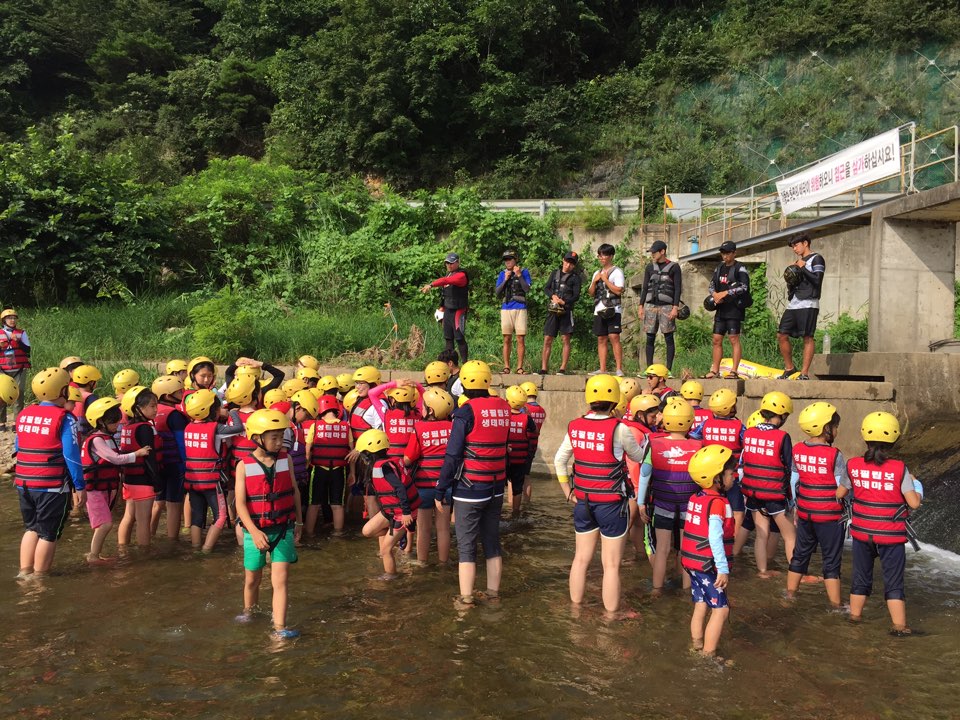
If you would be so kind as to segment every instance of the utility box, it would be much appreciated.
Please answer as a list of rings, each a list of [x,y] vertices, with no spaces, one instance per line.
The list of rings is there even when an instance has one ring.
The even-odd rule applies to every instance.
[[[700,219],[702,208],[702,194],[698,193],[667,193],[664,198],[666,212],[669,216],[678,221],[696,221]]]

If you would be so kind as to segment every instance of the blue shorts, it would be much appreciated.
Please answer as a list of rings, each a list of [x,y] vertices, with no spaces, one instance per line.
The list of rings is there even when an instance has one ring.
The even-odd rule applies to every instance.
[[[738,479],[726,494],[728,500],[731,506],[731,510],[734,512],[745,512],[745,500],[742,493],[740,481]]]
[[[706,573],[695,571],[688,571],[691,578],[691,589],[692,601],[695,603],[705,603],[710,607],[714,609],[719,609],[728,607],[727,597],[725,590],[717,589],[714,584],[717,577],[717,572]]]
[[[420,500],[420,507],[423,509],[435,509],[436,490],[435,487],[419,487],[417,488]]]
[[[161,494],[161,499],[166,502],[177,503],[184,503],[185,491],[183,486],[184,482],[183,478],[177,473],[169,474],[165,472],[162,473],[163,487]]]
[[[852,542],[853,566],[851,590],[852,595],[870,596],[872,590],[875,559],[879,557],[882,569],[885,600],[905,600],[904,583],[905,561],[905,544],[879,545],[854,538]]]
[[[629,515],[627,508],[627,501],[625,499],[619,502],[599,503],[579,500],[574,508],[573,515],[575,530],[579,535],[593,532],[599,529],[602,537],[612,539],[616,539],[626,535]]]

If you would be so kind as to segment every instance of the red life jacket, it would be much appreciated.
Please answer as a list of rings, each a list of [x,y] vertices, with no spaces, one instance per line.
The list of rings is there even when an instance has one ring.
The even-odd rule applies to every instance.
[[[61,490],[66,488],[69,477],[60,436],[66,410],[56,405],[37,405],[25,407],[17,417],[17,458],[15,474],[15,485],[28,490]]]
[[[707,493],[702,490],[689,499],[685,518],[680,550],[682,567],[687,570],[708,573],[717,570],[709,540],[709,520],[710,512],[717,504],[721,505],[723,520],[723,543],[728,565],[732,567],[733,557],[733,544],[735,532],[735,522],[730,504],[724,495]]]
[[[338,421],[334,423],[328,423],[322,420],[316,420],[312,425],[314,432],[310,456],[310,465],[328,468],[342,467],[346,465],[346,457],[350,451],[350,439],[351,425],[345,421]]]
[[[533,419],[537,427],[538,433],[541,431],[546,418],[546,412],[544,408],[536,402],[531,400],[526,405],[527,411]]]
[[[805,443],[793,447],[793,461],[799,477],[796,489],[797,514],[798,518],[815,522],[839,522],[843,515],[842,504],[836,498],[837,484],[834,472],[838,449],[830,445]]]
[[[244,432],[234,437],[230,453],[230,464],[231,470],[235,470],[236,466],[250,457],[257,447],[253,441],[247,438],[246,433]],[[238,412],[241,422],[245,428],[245,423],[252,413],[252,412]],[[232,414],[227,424],[230,426],[235,426]]]
[[[197,422],[193,421],[184,431],[186,454],[185,476],[184,489],[202,492],[217,489],[221,483],[227,467],[227,457],[230,445],[225,438],[217,452],[215,440],[218,423],[214,421]]]
[[[513,465],[522,465],[526,464],[530,455],[530,448],[532,439],[528,429],[528,422],[530,418],[526,413],[511,413],[508,441],[508,464]]]
[[[188,396],[192,394],[197,391],[194,389],[184,389],[183,393],[181,397],[181,401],[177,407],[180,411],[186,413],[185,402]]]
[[[489,396],[472,398],[468,403],[474,418],[473,429],[465,437],[463,477],[471,483],[505,482],[506,477],[507,448],[510,420],[510,406],[506,401],[497,397]]]
[[[702,446],[702,441],[690,439],[677,440],[669,438],[656,437],[651,440],[650,448],[652,469],[651,482],[651,489],[654,505],[673,512],[682,512],[692,495],[696,493],[699,486],[691,479],[688,469],[689,460]]]
[[[620,421],[613,417],[598,418],[580,417],[570,422],[568,426],[568,436],[572,445],[574,462],[573,469],[574,492],[578,500],[600,503],[609,502],[621,502],[628,496],[625,487],[626,470],[624,460],[616,458],[613,452],[614,434]]]
[[[906,469],[903,461],[888,459],[882,465],[868,464],[861,456],[848,461],[847,468],[853,489],[851,535],[855,539],[880,545],[902,544],[907,542],[906,521],[910,511],[901,490],[901,485]]]
[[[112,445],[119,453],[119,449],[113,436],[102,431],[96,430],[85,439],[81,447],[81,458],[86,489],[98,491],[112,491],[118,488],[121,480],[121,467],[97,456],[93,450],[92,443],[95,438],[102,438]]]
[[[639,422],[621,420],[621,422],[631,433],[641,448],[645,448],[645,443],[648,443],[651,436],[648,428]],[[641,467],[641,463],[634,461],[626,455],[624,457],[627,473],[627,482],[632,492],[635,496],[639,488],[639,480]],[[642,503],[645,499],[637,499]]]
[[[762,429],[758,426],[746,430],[744,436],[742,458],[743,469],[742,490],[744,496],[761,501],[785,501],[787,497],[789,479],[782,460],[782,446],[787,434],[778,428]]]
[[[654,394],[662,399],[668,394],[672,393],[672,394],[676,395],[678,394],[676,390],[668,386],[665,386],[656,390]]]
[[[143,447],[136,439],[136,430],[142,426],[147,426],[155,437],[153,446],[159,454],[162,447],[160,439],[153,423],[149,421],[139,421],[125,424],[120,427],[120,435],[119,450],[123,453],[131,453]],[[153,486],[153,481],[147,476],[144,458],[136,458],[133,463],[123,466],[123,482],[128,485],[136,485]]]
[[[75,402],[72,413],[78,420],[86,422],[85,421],[86,400],[92,393],[86,389],[78,388],[82,397],[81,401]]]
[[[704,423],[702,430],[703,445],[719,445],[731,449],[735,458],[739,456],[742,449],[740,434],[743,429],[743,423],[738,418],[726,418],[712,417]]]
[[[32,368],[29,356],[22,341],[23,330],[18,328],[11,330],[3,326],[0,330],[0,370],[7,372],[14,372],[19,370]],[[14,350],[12,354],[7,354],[10,349]]]
[[[387,409],[384,414],[384,431],[389,441],[388,457],[401,459],[408,442],[410,433],[412,433],[416,419],[414,412],[397,409]]]
[[[153,421],[157,434],[160,439],[160,446],[154,452],[159,471],[163,473],[168,463],[174,467],[177,463],[178,450],[175,437],[169,428],[168,421],[172,412],[179,412],[175,406],[159,402],[156,416]]]
[[[363,418],[363,414],[373,405],[368,397],[364,397],[357,402],[352,411],[349,418],[349,423],[353,437],[354,442],[366,431],[372,428]]]
[[[414,518],[416,517],[420,501],[419,493],[411,475],[406,470],[401,463],[391,458],[383,458],[375,461],[371,479],[373,492],[382,510],[386,516],[395,519],[399,519],[403,513],[396,489],[384,478],[384,473],[392,471],[401,481],[406,493],[406,498]]]
[[[452,424],[452,420],[432,421],[420,420],[415,422],[414,429],[420,450],[420,456],[414,474],[415,483],[417,487],[428,488],[434,488],[440,476],[440,472],[443,464]]]
[[[288,456],[293,469],[295,479],[299,483],[304,483],[308,480],[309,474],[309,464],[306,449],[306,431],[304,426],[292,420],[291,427],[293,434],[293,443],[288,452]]]
[[[708,420],[714,418],[713,414],[709,409],[701,407],[696,407],[694,410],[694,422],[692,427],[696,427],[703,424]]]
[[[283,527],[294,521],[296,517],[294,491],[291,475],[291,464],[285,451],[280,451],[273,466],[273,477],[269,479],[263,466],[252,455],[239,461],[243,464],[245,472],[246,506],[256,527],[262,530],[271,527]]]

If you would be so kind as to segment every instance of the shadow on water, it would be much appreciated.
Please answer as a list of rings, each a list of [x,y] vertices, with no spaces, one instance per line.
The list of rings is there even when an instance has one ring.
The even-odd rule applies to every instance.
[[[464,610],[455,608],[456,568],[402,566],[396,581],[380,581],[374,543],[353,534],[341,539],[321,538],[303,549],[292,572],[290,621],[304,633],[296,642],[269,639],[269,611],[242,626],[233,621],[241,606],[242,562],[240,550],[224,541],[212,556],[197,556],[184,544],[133,551],[112,565],[90,569],[81,560],[91,532],[85,522],[71,521],[57,554],[57,573],[40,581],[14,581],[20,526],[14,494],[6,490],[0,510],[0,548],[8,571],[0,586],[0,717],[172,718],[177,717],[291,717],[506,718],[689,717],[693,718],[950,716],[954,704],[955,672],[960,663],[960,558],[929,546],[920,555],[908,550],[907,592],[910,623],[926,632],[925,637],[891,640],[881,592],[870,604],[861,627],[826,611],[822,586],[806,586],[794,607],[781,606],[782,577],[764,581],[753,576],[747,555],[736,564],[730,589],[734,607],[720,650],[736,664],[723,668],[688,654],[690,600],[676,584],[658,601],[649,599],[650,573],[646,560],[623,566],[626,603],[640,616],[615,624],[603,620],[599,599],[599,561],[590,576],[590,600],[579,614],[571,611],[565,583],[574,541],[569,512],[546,481],[537,481],[536,500],[526,522],[509,525],[504,536],[505,568],[502,601]],[[270,591],[266,579],[260,605],[269,609]]]

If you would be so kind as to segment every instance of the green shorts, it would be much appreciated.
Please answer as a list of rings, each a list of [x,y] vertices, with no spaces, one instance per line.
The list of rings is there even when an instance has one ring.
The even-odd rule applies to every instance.
[[[296,563],[298,558],[294,542],[295,529],[293,523],[287,527],[285,536],[276,544],[274,549],[271,553],[272,562]],[[244,529],[244,569],[255,573],[266,565],[267,550],[262,550],[257,549],[249,532]],[[271,544],[275,542],[278,536],[285,531],[283,527],[268,528],[265,532]]]

